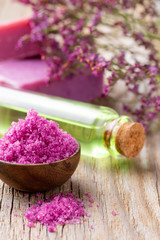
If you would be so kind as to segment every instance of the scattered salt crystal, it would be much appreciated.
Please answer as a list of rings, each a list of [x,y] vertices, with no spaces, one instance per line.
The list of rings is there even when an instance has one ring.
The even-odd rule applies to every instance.
[[[92,196],[88,193],[85,193],[83,194],[90,198]]]
[[[30,227],[34,227],[34,223],[30,221],[31,222],[28,222],[27,226]]]
[[[94,201],[92,197],[90,197],[89,200],[91,203],[94,203]]]
[[[76,151],[77,145],[75,139],[70,135],[60,129],[58,123],[51,120],[50,121],[38,115],[38,113],[33,110],[29,110],[25,119],[19,119],[18,123],[13,122],[7,133],[5,133],[4,137],[0,139],[0,155],[2,156],[1,160],[14,163],[25,164],[50,163],[61,160],[70,156]]]
[[[41,238],[39,237],[41,236],[37,235],[37,239]]]
[[[91,229],[94,229],[93,225],[91,225]]]
[[[29,221],[28,225],[26,226],[32,227],[33,224],[38,221],[43,225],[44,225],[48,227],[48,231],[53,232],[58,224],[63,225],[67,223],[71,223],[76,224],[81,222],[81,218],[85,216],[89,216],[89,213],[84,211],[84,203],[81,199],[77,198],[76,198],[74,193],[61,193],[54,196],[46,201],[42,200],[39,199],[36,204],[31,206],[24,214],[25,216]]]
[[[89,211],[88,213],[87,211],[86,216],[88,216],[89,218],[90,215]]]
[[[48,226],[48,231],[51,232],[52,232],[56,229],[50,226],[49,228]]]
[[[88,207],[93,207],[93,205],[92,204],[88,204]]]
[[[112,215],[115,216],[119,214],[114,211],[112,211]]]
[[[89,199],[90,204],[91,203],[94,203],[94,200],[89,193],[85,193],[84,195],[86,195]]]

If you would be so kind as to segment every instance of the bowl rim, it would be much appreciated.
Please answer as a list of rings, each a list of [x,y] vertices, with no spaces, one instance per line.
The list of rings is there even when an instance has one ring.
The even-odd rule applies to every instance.
[[[36,166],[53,165],[67,160],[68,159],[73,157],[81,151],[81,146],[79,142],[75,139],[75,140],[77,144],[77,148],[75,152],[71,155],[68,157],[64,159],[59,160],[54,162],[46,163],[42,163],[28,164],[14,163],[1,160],[0,159],[0,163],[2,163],[8,165],[19,166],[23,167],[24,166],[28,167],[33,166],[31,167]]]

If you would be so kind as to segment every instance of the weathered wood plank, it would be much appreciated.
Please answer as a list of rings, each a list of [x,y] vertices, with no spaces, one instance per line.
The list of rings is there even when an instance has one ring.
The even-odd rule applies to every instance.
[[[25,232],[22,239],[34,239],[38,234],[41,239],[50,239],[54,236],[58,239],[65,238],[69,233],[70,239],[75,239],[82,234],[82,239],[87,235],[89,240],[90,238],[97,239],[100,235],[115,239],[128,239],[158,239],[159,233],[160,214],[157,187],[157,179],[156,170],[152,164],[148,164],[148,167],[143,168],[143,163],[141,166],[141,159],[138,165],[137,163],[129,165],[129,169],[121,165],[115,165],[115,168],[101,169],[97,166],[98,163],[93,160],[93,164],[87,163],[87,159],[82,159],[79,167],[76,173],[73,177],[72,184],[68,182],[55,192],[62,191],[72,190],[78,194],[83,198],[85,192],[90,192],[95,200],[94,206],[91,210],[91,216],[86,223],[79,225],[71,226],[59,227],[57,233],[47,233],[45,228],[38,225],[30,231],[27,227],[23,225],[24,218],[23,213],[28,206],[27,202],[30,201],[32,205],[35,201],[35,197],[32,193],[27,197],[22,193],[12,189],[5,185],[3,190],[3,184],[1,184],[1,196],[2,200],[1,207],[1,236],[4,236],[4,239],[8,238],[9,234],[14,238],[9,239],[18,239],[24,228]],[[114,216],[110,213],[114,210],[118,212],[120,215]],[[95,226],[93,230],[89,229],[91,225]],[[48,197],[52,192],[52,191],[45,194]],[[149,155],[151,155],[153,151],[149,150]],[[149,158],[145,161],[151,159],[154,164],[154,159]],[[5,231],[7,226],[10,231]],[[95,206],[99,204],[99,209]],[[13,216],[16,212],[18,216]],[[154,137],[150,139],[154,141]]]
[[[42,197],[50,196],[53,192],[57,193],[61,191],[73,191],[87,203],[87,197],[83,194],[88,191],[93,197],[95,201],[92,208],[87,207],[92,215],[83,224],[75,225],[67,225],[63,227],[59,226],[55,233],[49,233],[46,228],[37,223],[35,228],[29,229],[27,226],[27,222],[23,214],[28,207],[36,202],[36,198],[34,194],[25,195],[21,192],[13,189],[0,181],[0,240],[34,240],[38,239],[45,240],[61,239],[66,240],[95,240],[103,239],[108,240],[160,240],[160,149],[159,145],[160,139],[160,132],[152,136],[149,136],[140,157],[132,161],[116,161],[112,159],[99,160],[83,157],[77,170],[72,178],[72,182],[69,181],[60,188],[53,191],[44,193]],[[11,3],[11,0],[0,0],[0,22],[7,20],[14,20],[26,16],[31,13],[29,9],[21,6],[17,3]],[[112,211],[116,211],[119,215],[113,216]],[[90,229],[92,224],[95,229]]]
[[[131,165],[126,160],[120,164],[108,164],[105,168],[99,167],[99,162],[94,159],[90,159],[82,157],[81,162],[76,172],[72,178],[72,183],[68,182],[58,189],[54,191],[56,193],[60,191],[73,191],[87,202],[87,197],[83,194],[88,191],[95,200],[94,207],[89,209],[91,216],[87,221],[82,224],[76,225],[67,225],[63,227],[59,226],[55,233],[50,233],[43,227],[38,224],[30,230],[23,222],[27,223],[24,218],[23,213],[28,206],[35,203],[36,199],[33,193],[26,196],[21,192],[12,189],[1,183],[1,209],[0,232],[1,239],[39,239],[61,239],[113,239],[117,240],[122,239],[141,239],[150,240],[148,239],[158,240],[160,235],[160,229],[159,186],[159,165],[158,158],[154,155],[158,154],[158,144],[156,144],[159,138],[156,134],[148,140],[142,154],[141,158],[134,160]],[[52,191],[43,194],[43,197],[51,196]],[[112,211],[118,212],[117,216],[112,216]],[[95,229],[90,229],[92,224]],[[107,158],[106,161],[112,161]],[[18,216],[14,216],[16,212]]]

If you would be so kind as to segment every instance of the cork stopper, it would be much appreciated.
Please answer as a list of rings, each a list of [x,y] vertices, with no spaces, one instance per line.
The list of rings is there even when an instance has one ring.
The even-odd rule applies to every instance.
[[[118,128],[117,134],[116,132],[115,144],[117,151],[128,158],[133,158],[137,156],[140,152],[143,147],[145,140],[145,131],[143,127],[140,123],[132,123],[128,122],[123,124]]]

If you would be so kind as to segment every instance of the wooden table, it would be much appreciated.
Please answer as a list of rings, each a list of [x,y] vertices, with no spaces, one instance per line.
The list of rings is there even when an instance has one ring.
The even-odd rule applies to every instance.
[[[132,161],[127,161],[119,162],[112,159],[101,160],[88,158],[83,156],[77,169],[72,178],[72,182],[69,181],[60,188],[53,191],[43,193],[44,198],[51,195],[52,192],[57,193],[61,191],[67,191],[68,189],[78,194],[78,196],[86,202],[87,199],[84,193],[89,192],[95,200],[92,208],[88,208],[91,215],[84,224],[58,226],[56,233],[51,233],[44,227],[37,223],[35,228],[28,228],[26,225],[27,222],[23,213],[28,207],[36,202],[36,198],[34,194],[25,195],[24,193],[11,188],[0,181],[0,240],[34,240],[38,239],[45,240],[57,239],[82,240],[160,240],[160,149],[159,145],[160,139],[160,131],[152,136],[148,136],[145,146],[139,158]],[[0,0],[0,21],[16,19],[30,14],[30,10],[15,3],[11,4],[11,0]],[[114,216],[113,211],[119,214]]]

